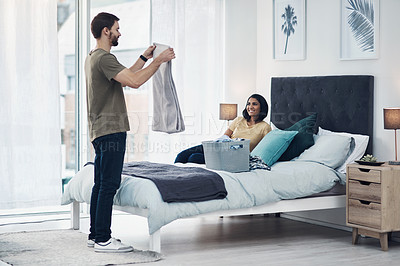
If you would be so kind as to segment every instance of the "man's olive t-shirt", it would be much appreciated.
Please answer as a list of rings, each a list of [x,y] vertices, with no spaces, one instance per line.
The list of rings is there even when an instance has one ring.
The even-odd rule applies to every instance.
[[[89,132],[91,141],[101,136],[116,133],[129,131],[129,124],[122,84],[113,79],[117,74],[126,67],[120,64],[114,55],[102,49],[97,49],[90,52],[86,59],[85,64],[87,102],[88,118]]]

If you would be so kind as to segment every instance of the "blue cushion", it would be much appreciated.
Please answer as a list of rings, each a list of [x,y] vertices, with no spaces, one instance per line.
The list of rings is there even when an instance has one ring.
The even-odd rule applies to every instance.
[[[297,135],[298,131],[286,131],[275,129],[268,133],[258,144],[250,154],[254,156],[259,156],[268,166],[272,166],[280,157],[284,153],[295,136]]]
[[[315,128],[317,117],[317,113],[315,113],[297,122],[290,127],[284,130],[287,131],[298,131],[299,133],[294,138],[287,149],[282,155],[279,159],[279,161],[288,161],[294,158],[299,156],[304,150],[310,147],[314,144],[313,133]]]

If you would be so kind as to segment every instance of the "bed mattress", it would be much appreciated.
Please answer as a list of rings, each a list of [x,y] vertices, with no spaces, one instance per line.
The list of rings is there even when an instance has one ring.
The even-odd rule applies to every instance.
[[[152,234],[163,226],[177,219],[223,210],[228,210],[248,208],[282,200],[306,197],[330,189],[343,179],[343,175],[331,168],[318,163],[289,161],[276,163],[270,171],[259,169],[241,173],[232,173],[224,171],[214,171],[222,177],[228,194],[226,198],[201,202],[190,202],[168,203],[164,202],[155,184],[148,179],[134,178],[123,175],[121,185],[114,198],[114,205],[137,207],[148,211],[148,221],[149,233]],[[66,187],[62,199],[62,205],[68,204],[74,201],[90,203],[90,197],[93,184],[93,165],[87,165],[73,177]]]

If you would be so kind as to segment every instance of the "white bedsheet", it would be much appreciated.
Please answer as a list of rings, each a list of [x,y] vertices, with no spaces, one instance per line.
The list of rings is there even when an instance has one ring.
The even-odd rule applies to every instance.
[[[154,183],[148,179],[133,178],[123,175],[121,185],[114,198],[114,205],[139,207],[148,210],[148,221],[149,233],[152,234],[163,226],[177,219],[220,210],[247,208],[285,199],[290,199],[308,196],[320,192],[328,190],[334,186],[343,176],[334,170],[318,163],[289,161],[276,163],[270,171],[261,170],[239,173],[231,173],[223,171],[215,171],[223,177],[228,194],[225,199],[200,202],[176,203],[163,203],[160,193]],[[88,165],[74,176],[66,187],[62,199],[62,204],[66,205],[74,201],[90,203],[90,198],[93,181],[94,165]]]

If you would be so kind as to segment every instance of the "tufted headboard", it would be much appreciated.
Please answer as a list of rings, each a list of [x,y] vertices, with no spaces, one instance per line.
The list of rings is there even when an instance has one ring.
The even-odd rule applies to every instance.
[[[345,75],[343,76],[323,76],[301,77],[273,77],[271,80],[271,122],[275,124],[278,128],[284,129],[310,114],[316,112],[318,113],[318,118],[315,130],[319,127],[337,132],[346,132],[358,134],[369,135],[369,144],[366,152],[372,155],[373,125],[373,111],[374,77],[365,75]]]

